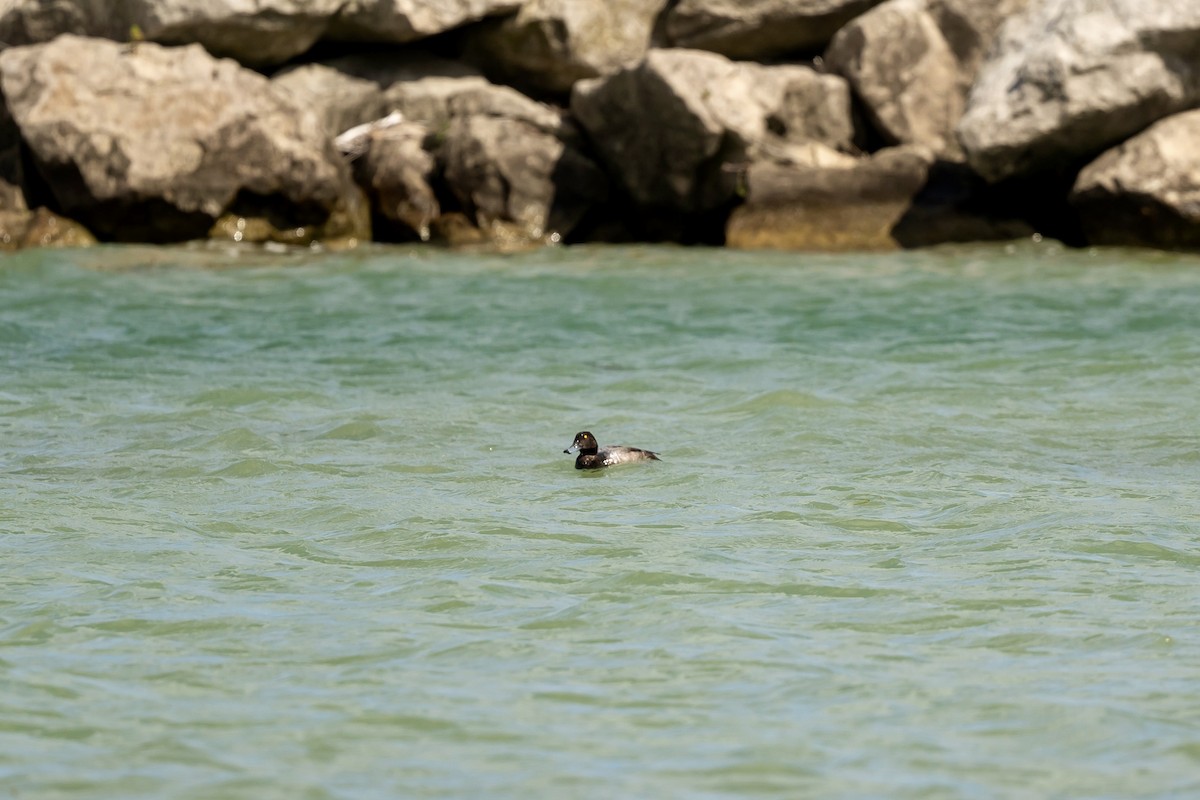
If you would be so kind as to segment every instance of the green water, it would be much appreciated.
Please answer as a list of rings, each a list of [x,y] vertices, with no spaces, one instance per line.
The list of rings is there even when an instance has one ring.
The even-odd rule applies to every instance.
[[[1023,246],[831,257],[674,249],[555,249],[503,258],[399,249],[305,256],[139,249],[23,254],[0,263],[0,796],[15,798],[828,798],[1189,797],[1200,788],[1200,259],[1123,251],[1078,252]],[[585,427],[605,441],[661,450],[664,461],[587,474],[560,451]]]

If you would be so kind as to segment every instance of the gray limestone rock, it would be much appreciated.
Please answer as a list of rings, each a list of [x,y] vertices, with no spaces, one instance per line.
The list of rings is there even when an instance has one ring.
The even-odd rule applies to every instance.
[[[655,49],[637,66],[604,78],[579,83],[572,94],[571,109],[609,166],[610,174],[618,176],[635,202],[644,206],[669,208],[689,213],[709,211],[733,200],[737,192],[736,169],[748,161],[763,158],[784,161],[805,156],[793,153],[815,143],[838,150],[852,150],[853,131],[848,84],[837,76],[821,75],[803,66],[772,67],[732,61],[714,53],[677,49]]]
[[[570,233],[589,209],[606,200],[607,182],[601,170],[589,159],[555,135],[526,120],[516,117],[485,114],[467,114],[453,117],[439,156],[445,165],[445,180],[471,218],[485,232],[499,223],[514,223],[526,239],[559,241]]]
[[[981,68],[957,132],[970,164],[990,181],[1040,171],[1070,170],[1157,120],[1200,103],[1200,4],[1195,0],[1042,0],[1004,24],[996,47]]]
[[[577,80],[605,75],[640,61],[650,46],[653,26],[668,0],[529,0],[517,14],[480,29],[472,38],[472,48],[488,66],[490,72],[503,76],[509,81],[547,92],[566,93]]]
[[[849,23],[836,34],[825,55],[829,68],[848,79],[867,111],[873,124],[887,142],[925,145],[946,156],[961,158],[954,131],[965,107],[967,92],[986,48],[990,46],[1003,19],[1019,10],[1028,0],[888,0]]]
[[[246,207],[270,216],[299,240],[364,236],[355,211],[360,195],[317,119],[271,87],[266,79],[227,60],[216,60],[197,45],[172,49],[149,43],[128,46],[101,39],[62,36],[49,43],[9,49],[0,53],[0,82],[8,108],[41,175],[61,209],[104,238],[141,241],[174,241],[204,237],[217,219]]]

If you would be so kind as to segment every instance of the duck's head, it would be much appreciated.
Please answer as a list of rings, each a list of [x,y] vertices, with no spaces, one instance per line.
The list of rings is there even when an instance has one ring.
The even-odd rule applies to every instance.
[[[569,453],[576,450],[582,453],[592,452],[593,453],[598,450],[598,444],[593,434],[587,431],[577,433],[571,446],[562,452]]]

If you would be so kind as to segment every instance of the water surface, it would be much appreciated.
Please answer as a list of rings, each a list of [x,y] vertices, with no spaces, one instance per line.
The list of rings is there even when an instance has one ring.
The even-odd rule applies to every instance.
[[[770,255],[678,248],[574,248],[498,257],[399,249],[297,255],[135,248],[26,253],[0,261],[0,564],[0,793],[17,798],[776,797],[1188,797],[1200,791],[1200,402],[1200,259],[1147,253],[1012,246],[844,256]],[[663,462],[579,473],[562,451],[577,430],[662,452]]]

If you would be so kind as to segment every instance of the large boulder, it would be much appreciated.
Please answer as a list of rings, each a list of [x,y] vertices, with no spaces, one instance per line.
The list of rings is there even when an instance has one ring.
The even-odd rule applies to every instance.
[[[556,136],[521,118],[482,114],[471,114],[454,117],[439,156],[445,165],[445,181],[468,214],[482,230],[505,230],[531,241],[559,241],[570,233],[592,207],[604,201],[608,182],[599,168],[579,151]]]
[[[0,39],[18,45],[45,42],[62,33],[95,36],[121,41],[144,39],[169,44],[199,43],[214,54],[231,57],[246,64],[275,65],[306,51],[324,34],[330,22],[345,4],[345,0],[124,0],[120,3],[87,0],[48,3],[41,0],[12,0],[0,14]]]
[[[277,77],[274,82],[326,120],[327,131],[395,113],[427,132],[421,145],[435,160],[435,168],[430,170],[414,147],[415,139],[403,147],[392,141],[374,146],[356,166],[356,177],[377,202],[376,210],[406,225],[432,208],[416,177],[431,183],[440,198],[456,201],[463,216],[456,218],[454,239],[460,238],[463,222],[475,227],[478,239],[534,242],[567,238],[589,208],[605,200],[608,181],[587,155],[581,133],[560,111],[505,86],[495,85],[469,67],[427,56],[402,56],[389,59],[349,58],[293,70]],[[429,230],[436,239],[447,227],[432,219],[417,223],[416,232],[424,237]],[[454,203],[438,205],[438,213],[454,213]],[[417,199],[416,215],[408,200],[394,203],[399,197]],[[392,206],[405,209],[404,215],[383,210]]]
[[[278,64],[305,52],[323,36],[330,22],[345,4],[345,0],[125,0],[115,6],[121,12],[111,15],[126,24],[124,30],[101,29],[96,32],[122,40],[128,37],[133,25],[148,40],[166,44],[200,44],[214,55],[230,57],[246,65],[265,66]]]
[[[772,67],[733,61],[711,52],[655,49],[637,66],[604,78],[580,82],[572,93],[571,110],[634,201],[641,206],[673,209],[688,213],[710,211],[734,200],[737,189],[735,170],[747,161],[759,158],[788,159],[788,150],[817,142],[837,150],[851,150],[854,136],[848,85],[839,76],[821,75],[803,66]]]
[[[296,104],[316,114],[331,137],[356,126],[380,119],[396,109],[389,107],[388,89],[396,85],[413,83],[419,86],[430,80],[440,78],[475,78],[478,85],[489,85],[478,70],[463,63],[442,58],[420,51],[397,51],[348,56],[287,68],[275,74],[271,80],[273,85],[289,94]],[[400,87],[395,93],[403,95],[405,90]]]
[[[488,71],[512,83],[551,93],[566,93],[577,80],[605,75],[640,61],[649,47],[655,22],[668,0],[531,0],[523,5],[519,13],[478,29],[471,41],[471,50],[487,67]]]
[[[146,42],[132,47],[100,39],[62,36],[47,44],[7,49],[0,54],[0,86],[36,168],[58,208],[107,240],[174,241],[201,238],[223,217],[265,217],[292,242],[368,236],[360,194],[317,119],[271,87],[266,79],[227,60],[215,59],[197,45],[170,49]]]
[[[394,43],[407,43],[430,37],[488,17],[516,12],[522,5],[521,0],[342,0],[342,9],[331,21],[328,33],[330,38],[352,41],[368,41]],[[296,0],[302,3],[308,0]]]
[[[1135,245],[1174,249],[1200,249],[1200,109],[1162,119],[1142,133],[1103,154],[1080,172],[1070,199],[1079,213],[1084,233],[1090,243],[1106,245]]]
[[[377,237],[390,240],[431,239],[431,224],[440,216],[440,205],[431,184],[436,171],[435,158],[424,146],[429,133],[424,126],[406,121],[399,112],[393,112],[385,117],[350,129],[339,136],[335,142],[343,154],[353,159],[356,179],[367,192],[377,220],[373,228]]]
[[[405,43],[433,36],[491,15],[515,12],[521,4],[518,0],[272,0],[123,0],[117,3],[100,0],[78,0],[51,2],[44,0],[10,0],[0,8],[0,41],[16,45],[46,42],[63,33],[103,37],[121,41],[142,39],[167,44],[202,44],[210,53],[235,59],[244,64],[262,67],[280,64],[309,50],[319,40],[329,38],[356,41]]]
[[[970,164],[990,181],[1036,171],[1069,171],[1161,118],[1199,104],[1200,95],[1200,4],[1192,0],[1041,0],[1003,26],[996,47],[981,69],[957,131]]]
[[[9,47],[47,42],[62,34],[91,35],[126,40],[130,37],[131,25],[123,9],[112,8],[113,4],[104,0],[74,0],[70,2],[47,2],[43,0],[9,0],[0,4],[0,41]]]
[[[750,165],[745,177],[745,203],[734,210],[727,225],[726,242],[731,247],[754,249],[812,250],[830,251],[895,248],[899,245],[892,233],[925,183],[933,159],[931,153],[920,148],[902,147],[885,149],[862,159],[830,152],[815,152],[809,163],[760,161]]]
[[[736,58],[761,59],[796,52],[814,51],[823,48],[839,28],[881,0],[682,0],[668,11],[665,20],[665,33],[671,44],[681,47],[709,50]]]
[[[864,106],[875,128],[887,143],[920,144],[952,158],[960,155],[954,131],[966,105],[966,96],[986,49],[992,44],[1002,20],[1022,9],[1029,0],[888,0],[847,24],[835,35],[826,53],[826,61],[832,70],[846,77]]]
[[[455,118],[479,115],[517,119],[553,136],[570,138],[575,130],[559,110],[530,98],[509,87],[494,84],[482,77],[470,75],[457,77],[438,74],[415,80],[397,81],[386,88],[383,94],[384,102],[389,109],[400,111],[408,119],[424,125],[436,134],[444,134]]]

